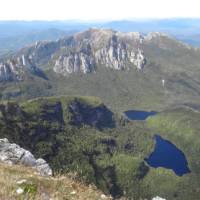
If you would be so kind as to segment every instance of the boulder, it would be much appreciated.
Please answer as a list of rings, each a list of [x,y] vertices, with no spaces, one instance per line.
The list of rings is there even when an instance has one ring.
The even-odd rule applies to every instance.
[[[35,169],[43,176],[50,176],[52,175],[52,171],[50,167],[46,161],[40,158],[38,159],[35,158],[32,153],[22,148],[18,145],[13,143],[9,143],[8,139],[4,138],[5,139],[0,139],[0,162],[6,163],[11,165],[15,164],[19,164],[31,167]]]
[[[52,175],[52,171],[48,164],[44,159],[40,158],[36,160],[36,162],[35,169],[39,172],[41,172],[39,173],[43,176],[50,176]]]

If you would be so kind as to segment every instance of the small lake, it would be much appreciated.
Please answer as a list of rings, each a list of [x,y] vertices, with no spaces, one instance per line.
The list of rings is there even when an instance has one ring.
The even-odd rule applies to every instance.
[[[157,135],[155,136],[156,142],[156,143],[154,151],[150,154],[149,158],[145,159],[145,160],[150,166],[155,168],[159,167],[163,167],[168,169],[172,169],[175,173],[176,175],[181,176],[185,174],[190,172],[189,168],[188,167],[188,163],[184,154],[181,150],[180,150],[173,144],[169,141],[162,138],[161,136]]]
[[[150,116],[156,115],[158,113],[154,111],[147,112],[149,111],[135,110],[127,110],[129,111],[125,111],[124,113],[126,117],[130,120],[145,120]]]

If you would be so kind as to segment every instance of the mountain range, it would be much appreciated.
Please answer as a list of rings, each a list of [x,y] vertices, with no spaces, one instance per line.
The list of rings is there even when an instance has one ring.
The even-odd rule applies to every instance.
[[[54,173],[75,173],[83,183],[93,184],[104,193],[110,195],[115,199],[122,198],[141,200],[153,200],[157,198],[171,200],[198,200],[200,193],[199,187],[200,183],[199,140],[200,128],[199,124],[200,74],[200,50],[184,43],[165,33],[157,32],[152,32],[145,34],[138,32],[124,32],[112,29],[98,28],[92,28],[68,35],[52,41],[38,41],[0,57],[0,138],[6,138],[12,143],[16,143],[22,148],[31,152],[36,159],[41,158],[47,161]],[[145,160],[153,151],[155,145],[154,134],[158,134],[182,151],[188,162],[189,173],[178,177],[172,170],[165,168],[153,168]],[[154,111],[154,115],[143,121],[127,119],[123,113],[129,110],[137,110]],[[38,187],[35,183],[32,195],[38,195]],[[68,198],[64,192],[62,198],[59,193],[59,198],[64,199]],[[101,193],[97,192],[93,195],[98,198]],[[54,184],[52,178],[48,185]],[[25,194],[18,198],[23,198]]]
[[[82,95],[97,96],[113,108],[122,111],[135,106],[150,109],[158,109],[177,104],[183,104],[190,103],[197,104],[199,99],[200,84],[198,79],[200,75],[199,68],[200,54],[200,50],[187,45],[165,34],[154,32],[144,36],[137,32],[124,33],[107,29],[90,29],[88,30],[65,37],[56,41],[37,42],[18,51],[9,56],[4,56],[1,60],[0,65],[1,95],[2,99],[26,99],[40,96],[63,95]]]

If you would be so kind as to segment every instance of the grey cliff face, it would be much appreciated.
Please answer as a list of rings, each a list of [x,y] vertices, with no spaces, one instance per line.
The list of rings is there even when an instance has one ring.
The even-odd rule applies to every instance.
[[[0,81],[18,80],[21,80],[23,76],[23,68],[25,65],[25,59],[23,55],[22,57],[18,57],[18,58],[14,60],[10,59],[5,62],[0,63]]]
[[[45,73],[42,71],[43,67],[51,68],[56,73],[65,76],[75,73],[82,73],[84,74],[98,72],[98,69],[102,67],[110,68],[117,71],[134,69],[140,71],[145,69],[147,59],[144,52],[146,45],[152,45],[159,44],[165,48],[165,44],[159,41],[170,39],[169,37],[161,33],[150,33],[146,36],[142,36],[140,33],[134,32],[124,33],[111,30],[101,29],[89,29],[89,30],[52,42],[48,41],[42,42],[36,42],[35,44],[23,49],[6,61],[0,63],[0,82],[5,81],[19,81],[25,79],[27,72],[31,72],[33,74],[44,78]]]
[[[104,48],[103,48],[96,52],[95,56],[96,62],[106,66],[106,67],[111,68],[117,70],[129,70],[129,68],[127,64],[132,64],[132,67],[136,67],[138,70],[142,70],[144,68],[145,62],[145,58],[142,51],[139,48],[137,51],[133,50],[128,50],[126,46],[127,45],[121,45],[120,43],[113,46],[111,44],[111,46]]]
[[[74,39],[79,42],[73,44],[73,49],[77,49],[75,51],[71,52],[65,55],[60,56],[55,62],[54,71],[61,74],[65,75],[77,72],[87,73],[94,72],[96,68],[97,70],[99,65],[114,69],[115,70],[129,70],[129,66],[134,67],[141,71],[144,68],[146,59],[141,49],[137,47],[136,43],[142,43],[142,38],[139,33],[122,33],[116,32],[109,30],[100,30],[92,29],[87,32],[76,35]],[[83,50],[81,49],[80,45],[88,47]],[[129,44],[129,40],[136,44],[134,45]]]
[[[81,72],[85,74],[94,71],[95,67],[95,61],[91,54],[88,55],[82,52],[78,52],[76,53],[70,53],[69,55],[65,55],[59,56],[58,60],[56,60],[54,68],[54,71],[57,73],[65,75],[78,72]]]
[[[32,58],[30,57],[25,57],[24,54],[20,56],[6,60],[8,61],[2,62],[0,64],[0,81],[20,81],[24,79],[24,75],[27,69],[28,70],[33,72],[37,71],[37,68],[32,61]]]
[[[50,167],[46,161],[40,158],[38,159],[35,158],[32,153],[20,147],[19,145],[10,143],[9,142],[5,137],[4,139],[0,139],[0,162],[6,163],[11,165],[15,164],[19,164],[31,167],[35,169],[43,176],[50,176],[52,175],[52,171]]]

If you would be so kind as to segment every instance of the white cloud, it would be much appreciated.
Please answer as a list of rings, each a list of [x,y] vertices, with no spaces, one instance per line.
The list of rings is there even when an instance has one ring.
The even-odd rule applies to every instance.
[[[200,17],[200,13],[199,10],[200,4],[198,0],[0,0],[0,20],[6,20],[10,19],[19,20],[23,19],[26,20],[57,20],[55,19],[64,20],[70,19],[89,20],[105,20],[139,18],[157,18],[180,17]]]

